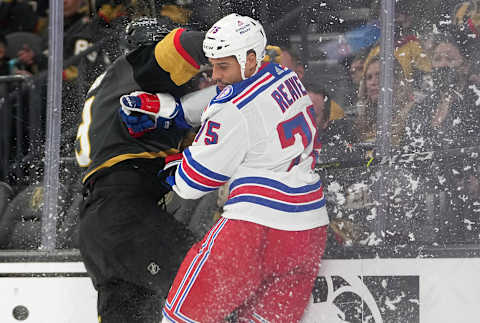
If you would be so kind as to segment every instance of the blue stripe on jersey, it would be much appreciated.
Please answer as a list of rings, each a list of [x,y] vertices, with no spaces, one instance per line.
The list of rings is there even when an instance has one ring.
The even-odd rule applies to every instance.
[[[276,80],[278,76],[277,69],[281,70],[286,72],[290,72],[290,70],[285,70],[277,64],[273,63],[266,63],[268,64],[251,77],[239,82],[232,85],[233,90],[233,94],[229,94],[227,98],[216,100],[219,93],[211,100],[211,104],[218,103],[223,103],[232,100],[240,94],[249,86],[257,81],[262,77],[268,72],[273,75]],[[277,66],[278,69],[274,68]],[[284,73],[282,73],[283,78]],[[218,93],[218,86],[217,91]]]
[[[273,63],[267,63],[269,64],[251,77],[239,82],[226,87],[225,87],[223,91],[219,92],[217,86],[217,95],[211,100],[211,104],[228,102],[233,99],[243,91],[243,90],[266,74],[266,72],[272,70],[273,66]],[[229,86],[232,90],[231,93],[226,94],[224,91],[231,91],[227,89]],[[219,98],[219,93],[224,93],[225,96]]]
[[[162,315],[163,314],[165,318],[167,318],[169,322],[174,323],[178,323],[177,321],[170,317],[166,311],[165,310],[164,308],[162,311]]]
[[[288,70],[279,75],[273,74],[274,78],[273,80],[266,84],[260,87],[255,91],[251,94],[245,98],[239,103],[237,105],[238,109],[244,108],[243,107],[254,99],[265,90],[280,79],[291,72],[292,71]]]
[[[201,165],[201,164],[194,160],[189,150],[189,148],[186,148],[183,153],[189,164],[198,172],[202,174],[207,177],[209,177],[219,181],[225,182],[229,180],[229,177],[223,175],[212,171],[205,167]]]
[[[257,81],[262,77],[268,72],[269,72],[274,76],[277,74],[274,70],[275,63],[269,63],[268,65],[263,68],[251,77],[237,83],[233,84],[233,86],[235,90],[235,96],[239,94],[246,88],[253,83]]]
[[[182,179],[186,182],[186,184],[195,189],[205,192],[209,192],[218,189],[218,187],[209,187],[201,185],[197,183],[190,179],[181,166],[180,164],[180,166],[178,169],[178,173]]]
[[[244,184],[258,184],[263,185],[277,189],[286,193],[294,194],[303,193],[307,193],[319,189],[322,185],[321,181],[316,182],[316,183],[300,187],[293,188],[282,183],[278,181],[272,179],[261,177],[244,177],[234,180],[230,186],[230,192],[237,186]]]
[[[257,204],[274,209],[286,212],[304,212],[313,210],[318,209],[324,206],[326,202],[325,197],[321,200],[314,203],[301,205],[295,204],[294,205],[290,204],[282,203],[274,201],[268,199],[255,196],[239,196],[228,200],[224,206],[236,203],[245,202]]]

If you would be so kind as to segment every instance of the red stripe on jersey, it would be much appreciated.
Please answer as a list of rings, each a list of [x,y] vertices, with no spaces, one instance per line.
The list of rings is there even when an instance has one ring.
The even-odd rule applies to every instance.
[[[199,64],[195,61],[183,47],[180,40],[181,34],[186,30],[182,28],[178,30],[175,34],[174,39],[174,44],[177,51],[182,57],[194,67],[198,70],[200,68]]]
[[[186,159],[185,158],[182,162],[182,167],[184,171],[187,175],[188,176],[195,181],[205,186],[212,187],[218,187],[224,184],[225,182],[218,181],[212,180],[204,176],[199,173],[189,165]]]
[[[240,96],[232,101],[234,103],[236,103],[247,95],[251,92],[257,87],[272,77],[271,73],[270,75],[269,73],[267,76],[250,88],[250,89]]]
[[[304,194],[298,195],[290,195],[267,187],[251,185],[244,185],[237,188],[232,191],[229,196],[229,199],[239,195],[245,194],[250,195],[256,195],[290,203],[306,203],[322,199],[323,197],[323,187],[320,187],[318,190]]]

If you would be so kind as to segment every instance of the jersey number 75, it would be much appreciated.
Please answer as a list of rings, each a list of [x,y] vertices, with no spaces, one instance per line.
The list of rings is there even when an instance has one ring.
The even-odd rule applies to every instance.
[[[308,122],[303,112],[300,112],[291,118],[282,122],[277,125],[277,130],[282,149],[284,149],[295,144],[295,134],[299,134],[301,136],[303,147],[306,149],[311,142],[315,131],[312,131],[311,127]],[[307,107],[306,111],[310,119],[312,124],[315,125],[315,114],[314,109],[312,105]],[[300,162],[300,155],[293,159],[289,167],[289,169]]]

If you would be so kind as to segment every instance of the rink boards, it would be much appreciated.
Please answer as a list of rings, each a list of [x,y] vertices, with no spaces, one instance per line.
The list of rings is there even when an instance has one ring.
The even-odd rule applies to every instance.
[[[431,323],[454,322],[477,322],[480,299],[480,258],[451,258],[449,259],[376,259],[354,260],[324,260],[312,294],[310,302],[302,322],[307,323],[325,322],[330,323],[342,322],[341,318],[350,323],[365,322],[373,323],[388,322],[412,322]],[[81,262],[10,262],[0,264],[0,322],[5,323],[31,322],[38,323],[81,323],[96,322],[96,294]]]

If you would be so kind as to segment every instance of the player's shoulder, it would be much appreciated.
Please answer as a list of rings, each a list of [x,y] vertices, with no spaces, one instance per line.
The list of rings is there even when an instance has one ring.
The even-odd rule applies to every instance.
[[[256,74],[249,78],[237,83],[227,86],[216,96],[212,99],[211,104],[223,104],[230,103],[237,106],[239,102],[248,101],[253,98],[267,88],[273,82],[291,72],[286,67],[273,63],[265,63]]]
[[[214,117],[222,119],[230,119],[235,118],[234,115],[238,115],[239,111],[235,107],[229,99],[230,93],[233,89],[231,85],[229,85],[222,90],[217,96],[215,96],[205,108],[202,114],[201,120],[202,124],[206,119],[210,119]],[[223,94],[225,97],[222,98]]]

